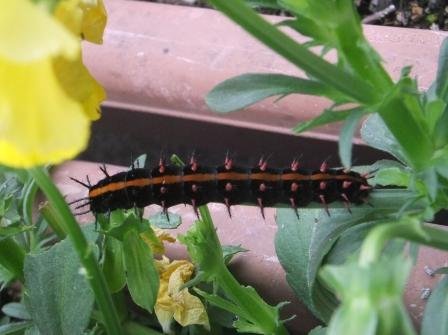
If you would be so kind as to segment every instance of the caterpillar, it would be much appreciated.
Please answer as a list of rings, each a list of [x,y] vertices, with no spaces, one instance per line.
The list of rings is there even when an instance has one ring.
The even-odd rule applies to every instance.
[[[87,175],[87,183],[74,178],[70,178],[88,189],[88,196],[71,202],[69,205],[85,202],[75,207],[76,210],[89,206],[89,210],[74,214],[81,215],[90,212],[94,214],[107,213],[116,209],[143,208],[152,204],[158,204],[166,215],[169,207],[182,203],[191,205],[198,216],[198,207],[211,202],[218,202],[226,205],[229,216],[231,217],[231,206],[239,204],[254,204],[258,206],[264,219],[264,208],[280,204],[289,205],[298,214],[298,208],[307,207],[312,201],[321,203],[329,216],[328,204],[337,201],[342,201],[349,212],[351,204],[359,204],[366,202],[372,187],[367,183],[368,175],[342,169],[330,169],[325,161],[318,170],[301,169],[298,160],[294,159],[288,168],[276,169],[268,167],[268,159],[261,158],[257,166],[252,168],[246,168],[235,165],[232,158],[226,156],[224,164],[217,167],[202,166],[194,156],[185,167],[167,165],[162,158],[156,167],[149,169],[132,166],[130,170],[109,175],[105,165],[99,167],[106,177],[92,185]]]

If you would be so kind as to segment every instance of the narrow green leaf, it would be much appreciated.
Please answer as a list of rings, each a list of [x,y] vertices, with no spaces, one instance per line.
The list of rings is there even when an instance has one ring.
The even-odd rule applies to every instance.
[[[235,255],[242,252],[247,252],[248,250],[242,247],[240,246],[242,245],[223,245],[222,248],[224,260],[224,261],[227,265]]]
[[[315,45],[324,45],[329,48],[334,48],[337,42],[336,37],[333,30],[314,21],[302,15],[296,14],[296,18],[282,21],[279,25],[282,26],[286,26],[291,28],[303,35],[312,38],[311,43]]]
[[[435,82],[432,84],[434,87],[436,95],[448,103],[448,38],[445,38],[442,44],[440,49],[438,63],[437,76]]]
[[[331,97],[334,101],[344,101],[343,96],[338,92],[319,82],[280,74],[245,74],[224,81],[213,88],[206,96],[206,102],[210,108],[218,112],[225,113],[241,109],[253,104],[268,97],[280,95],[283,96],[293,93],[298,93],[312,95]]]
[[[297,125],[292,130],[297,133],[301,133],[323,125],[336,122],[345,120],[350,114],[354,110],[349,110],[335,111],[327,108],[324,112],[315,118],[308,121],[302,122]]]
[[[361,118],[364,114],[364,110],[359,109],[351,112],[349,116],[345,120],[343,127],[342,127],[339,139],[339,154],[342,165],[346,168],[351,168],[352,148],[352,139],[356,130],[358,124]]]
[[[0,227],[0,241],[1,241],[8,238],[23,232],[28,231],[34,229],[34,227],[30,226],[23,225],[21,222],[17,222],[5,227]]]
[[[127,232],[124,237],[123,242],[124,263],[126,268],[127,284],[133,301],[139,306],[151,312],[152,312],[156,300],[159,287],[159,278],[157,270],[154,263],[152,252],[148,245],[142,240],[136,230],[132,229]]]
[[[144,168],[146,164],[147,158],[147,154],[143,154],[139,156],[138,156],[133,162],[131,166],[129,167],[130,169],[135,168]]]
[[[280,5],[278,4],[277,0],[245,0],[250,6],[256,8],[275,9],[281,9]]]
[[[17,278],[23,280],[23,269],[24,263],[25,253],[21,246],[18,245],[13,238],[9,237],[0,241],[0,264],[12,274]]]
[[[448,334],[448,278],[446,275],[438,284],[431,294],[426,306],[423,317],[421,335]]]
[[[448,274],[448,267],[441,267],[437,269],[432,273],[435,274]]]
[[[312,77],[330,86],[357,101],[370,104],[378,101],[381,94],[375,90],[363,80],[344,71],[309,51],[306,46],[300,45],[287,35],[255,13],[250,7],[241,0],[209,0],[216,8],[228,16],[243,28],[262,42],[295,65],[302,69]]]
[[[24,304],[12,302],[4,305],[1,310],[5,315],[18,319],[26,320],[30,320],[31,318]]]
[[[123,252],[122,243],[118,240],[111,236],[106,236],[104,244],[104,253],[103,272],[111,292],[115,293],[119,291],[124,287],[126,283],[125,268],[124,269]]]
[[[439,119],[436,125],[434,133],[434,140],[436,147],[436,148],[440,148],[448,144],[448,126],[447,128],[448,122],[448,107],[446,107],[442,115]]]
[[[405,155],[407,163],[417,170],[422,170],[429,164],[433,149],[432,142],[429,136],[423,111],[416,91],[415,82],[408,78],[401,80],[384,100],[377,110],[390,132],[399,144]]]
[[[149,220],[151,224],[152,225],[159,228],[164,229],[174,229],[178,227],[182,223],[182,219],[179,215],[172,213],[168,212],[168,214],[169,220],[167,217],[165,213],[161,212],[156,214],[149,217]]]
[[[406,161],[403,151],[390,131],[387,127],[384,122],[378,114],[371,114],[364,123],[361,128],[361,137],[368,145],[380,150],[387,152],[394,156],[402,162]]]
[[[395,167],[391,167],[389,168],[385,168],[380,170],[376,173],[374,178],[371,184],[385,186],[390,185],[408,187],[411,181],[412,176],[410,171],[407,171],[401,168]]]
[[[15,335],[19,334],[34,324],[30,321],[20,321],[22,322],[17,322],[9,323],[4,325],[0,325],[0,335]]]
[[[425,114],[428,126],[430,133],[434,133],[433,132],[437,125],[441,117],[447,106],[447,105],[443,100],[439,99],[435,99],[435,100],[428,102],[425,106]]]
[[[26,301],[29,313],[42,334],[48,335],[75,334],[81,334],[88,324],[94,300],[92,291],[86,279],[86,275],[77,255],[70,241],[64,240],[46,251],[26,256],[24,269],[27,297]]]
[[[194,288],[194,291],[204,298],[211,304],[222,309],[227,311],[235,315],[237,315],[246,319],[250,319],[251,317],[250,315],[245,313],[244,309],[228,300],[221,297],[215,294],[210,294],[197,288]]]

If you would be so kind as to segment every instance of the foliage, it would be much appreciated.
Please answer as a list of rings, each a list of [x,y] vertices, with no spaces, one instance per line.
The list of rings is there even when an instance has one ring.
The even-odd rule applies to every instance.
[[[260,41],[306,73],[306,77],[295,77],[278,74],[245,74],[229,79],[218,85],[208,94],[206,100],[210,107],[219,112],[228,112],[242,108],[270,96],[284,96],[297,93],[327,97],[334,104],[316,118],[298,125],[293,129],[299,133],[331,122],[343,122],[339,143],[339,156],[344,167],[351,168],[351,140],[358,123],[368,115],[361,129],[361,135],[367,144],[392,154],[399,161],[379,161],[368,169],[376,173],[370,184],[379,188],[371,193],[371,206],[352,208],[353,216],[342,210],[331,210],[330,218],[317,209],[304,209],[298,222],[292,211],[278,210],[276,248],[280,260],[287,273],[287,280],[299,297],[328,327],[313,330],[312,334],[415,334],[401,300],[401,296],[409,268],[409,257],[403,251],[403,243],[390,245],[390,241],[398,239],[448,250],[448,235],[445,230],[425,224],[424,220],[431,220],[438,211],[448,207],[448,82],[447,78],[448,38],[441,46],[437,76],[428,91],[420,91],[409,67],[404,67],[400,77],[395,83],[384,68],[380,57],[365,39],[360,22],[352,1],[346,0],[317,1],[271,0],[268,5],[286,10],[295,16],[275,26],[264,20],[242,1],[209,0],[212,4]],[[447,299],[443,281],[437,289],[437,297],[433,298],[426,311],[422,333],[442,334],[448,319],[446,313],[436,311],[433,300],[442,302]],[[282,29],[291,29],[307,37],[308,41],[300,44],[284,33]],[[324,56],[330,51],[337,56],[333,64]],[[382,257],[383,252],[389,254],[390,259]]]

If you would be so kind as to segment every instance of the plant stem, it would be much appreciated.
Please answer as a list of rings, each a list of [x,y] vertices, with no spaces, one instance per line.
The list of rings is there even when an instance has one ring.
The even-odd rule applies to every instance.
[[[0,241],[0,264],[22,282],[24,281],[23,270],[24,261],[25,253],[21,246],[19,246],[12,237],[4,239]]]
[[[122,330],[115,307],[104,277],[97,263],[92,247],[90,247],[80,227],[76,221],[64,199],[48,175],[44,172],[42,168],[33,168],[28,170],[44,193],[57,214],[64,222],[62,226],[71,240],[83,266],[87,272],[87,277],[95,295],[97,304],[103,315],[105,328],[109,335],[122,335]]]
[[[397,222],[389,222],[376,227],[369,233],[362,246],[359,261],[360,265],[367,266],[380,258],[383,249],[388,241],[394,238],[402,238],[410,241],[444,250],[448,250],[448,231],[446,230],[435,228],[427,224],[422,224],[418,218],[414,217],[404,217]]]
[[[382,93],[374,89],[364,81],[347,73],[308,50],[305,46],[299,44],[287,35],[255,13],[249,6],[241,0],[209,0],[217,9],[221,11],[255,37],[289,61],[300,68],[313,77],[318,79],[324,83],[326,83],[359,102],[372,105],[379,101]]]
[[[47,203],[40,209],[42,215],[53,231],[58,237],[58,238],[62,240],[66,237],[66,234],[63,227],[62,226],[61,222],[63,222],[63,219],[59,217],[58,216],[59,213],[55,210]]]
[[[225,265],[221,248],[214,248],[215,250],[219,249],[219,254],[216,258],[213,270],[214,274],[214,279],[219,286],[230,300],[244,311],[246,316],[250,316],[252,322],[264,330],[268,334],[285,335],[289,333],[281,322],[277,318],[273,317],[273,307],[264,302],[258,294],[254,291],[249,291],[251,288],[241,286]],[[209,238],[213,239],[216,246],[220,246],[219,240],[210,215],[207,206],[201,206],[199,209],[202,219],[195,224],[204,225],[208,231]]]

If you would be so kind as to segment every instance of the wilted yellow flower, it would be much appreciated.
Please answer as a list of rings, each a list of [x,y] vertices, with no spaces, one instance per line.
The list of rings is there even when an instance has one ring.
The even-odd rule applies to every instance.
[[[163,242],[173,243],[177,240],[164,230],[156,227],[152,227],[152,228],[146,231],[140,235],[145,242],[152,250],[153,254],[164,254],[165,250]]]
[[[98,118],[98,105],[105,95],[103,90],[93,79],[85,68],[81,61],[80,38],[74,35],[48,13],[28,0],[15,0],[3,3],[0,12],[0,164],[23,168],[50,163],[57,163],[73,157],[86,147],[90,132],[90,119]]]
[[[95,43],[102,43],[103,32],[106,25],[107,19],[106,11],[102,0],[61,0],[59,3],[55,11],[55,15],[57,19],[64,23],[65,26],[76,35],[81,37],[86,40]]]
[[[208,330],[210,330],[209,320],[204,306],[199,298],[189,293],[188,288],[180,289],[182,285],[189,281],[194,270],[194,265],[186,260],[177,260],[170,262],[168,258],[163,257],[163,259],[156,262],[160,276],[160,283],[158,295],[155,307],[155,312],[164,332],[170,334],[172,321],[175,320],[183,327],[194,324],[202,325]]]

